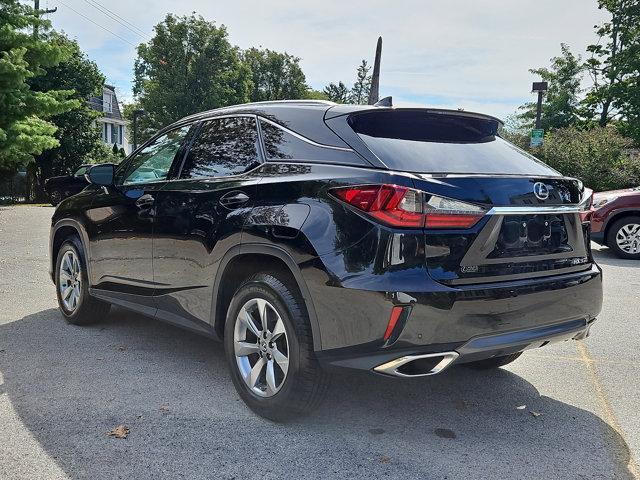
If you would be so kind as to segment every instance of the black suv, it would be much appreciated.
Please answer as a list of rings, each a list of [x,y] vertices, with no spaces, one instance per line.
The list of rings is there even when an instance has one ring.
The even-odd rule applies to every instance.
[[[355,368],[398,377],[427,376],[461,363],[480,368],[500,367],[516,359],[524,349],[544,346],[553,341],[586,337],[602,303],[601,271],[592,259],[587,224],[580,221],[580,212],[588,207],[591,195],[578,180],[567,178],[499,137],[497,118],[460,111],[343,105],[314,101],[250,103],[190,116],[164,129],[116,167],[100,164],[88,170],[89,187],[62,202],[53,216],[51,235],[51,270],[62,314],[70,323],[83,324],[101,319],[114,304],[223,340],[233,382],[243,400],[257,413],[277,420],[316,407],[328,383],[328,366]]]

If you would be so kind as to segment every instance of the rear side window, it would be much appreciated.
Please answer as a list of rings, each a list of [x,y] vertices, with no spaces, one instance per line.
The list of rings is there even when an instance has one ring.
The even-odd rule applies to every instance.
[[[560,174],[532,156],[497,136],[498,121],[488,118],[481,118],[452,113],[443,114],[417,110],[387,110],[352,115],[349,119],[349,124],[374,154],[391,169],[411,172],[468,174],[475,173],[487,174],[558,175]]]
[[[312,143],[297,136],[284,129],[264,120],[260,120],[260,124],[264,146],[264,150],[267,160],[274,161],[281,161],[285,160],[297,162],[303,162],[324,163],[348,165],[362,165],[363,161],[351,150],[338,147],[324,146]]]
[[[217,177],[241,174],[253,168],[259,164],[258,147],[258,138],[255,117],[226,117],[210,120],[205,122],[191,145],[180,176],[182,178]]]

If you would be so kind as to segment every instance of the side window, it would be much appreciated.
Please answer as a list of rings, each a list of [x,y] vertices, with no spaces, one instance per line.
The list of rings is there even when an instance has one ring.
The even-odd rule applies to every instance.
[[[282,160],[290,160],[308,162],[328,162],[332,163],[362,165],[362,163],[353,152],[337,150],[315,145],[308,142],[271,123],[261,120],[260,123],[267,160],[277,161]]]
[[[74,174],[75,177],[81,177],[87,172],[88,168],[87,166],[83,166],[76,170],[76,172]]]
[[[191,126],[185,126],[166,133],[158,138],[135,155],[127,165],[123,172],[118,172],[118,179],[123,184],[135,184],[152,182],[166,179],[171,165]]]
[[[252,169],[259,163],[258,148],[258,139],[256,123],[254,117],[225,117],[205,122],[190,148],[181,173],[181,178],[218,177],[240,174]]]

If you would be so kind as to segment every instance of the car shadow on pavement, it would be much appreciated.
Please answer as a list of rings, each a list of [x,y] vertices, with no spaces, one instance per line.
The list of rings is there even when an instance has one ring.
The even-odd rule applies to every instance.
[[[425,478],[632,478],[626,468],[630,453],[623,439],[594,413],[539,394],[534,385],[505,369],[483,372],[454,367],[445,375],[406,381],[358,372],[336,374],[324,405],[311,416],[284,424],[275,424],[252,414],[239,399],[229,377],[221,345],[194,334],[115,308],[104,323],[88,327],[68,326],[52,308],[0,326],[0,398],[6,395],[18,421],[18,429],[26,429],[35,442],[10,455],[22,460],[21,471],[45,468],[42,462],[29,462],[31,449],[40,450],[52,465],[72,478],[118,478],[139,479],[178,478]],[[116,439],[105,434],[121,423],[130,428],[128,439]],[[38,470],[41,478],[48,478],[44,470]]]

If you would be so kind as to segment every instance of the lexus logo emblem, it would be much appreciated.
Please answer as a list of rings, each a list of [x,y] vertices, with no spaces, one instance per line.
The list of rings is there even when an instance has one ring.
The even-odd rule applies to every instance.
[[[533,187],[533,191],[536,197],[541,200],[546,200],[549,196],[549,188],[544,183],[540,182],[536,182]]]

